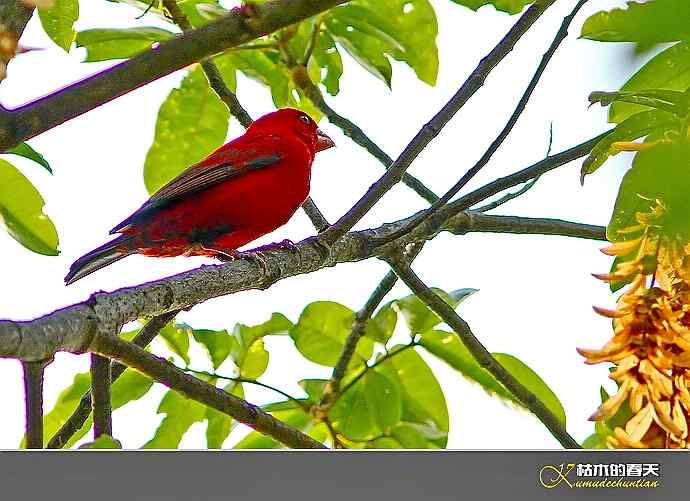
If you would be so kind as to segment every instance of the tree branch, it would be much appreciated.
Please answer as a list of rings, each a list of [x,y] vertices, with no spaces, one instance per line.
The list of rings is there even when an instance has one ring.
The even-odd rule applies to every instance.
[[[55,435],[48,441],[47,448],[52,449],[60,448],[64,447],[74,434],[81,429],[91,413],[92,407],[92,396],[91,391],[87,391],[82,397],[77,407]],[[177,315],[179,311],[174,310],[155,317],[150,320],[133,339],[132,343],[142,348],[148,346],[159,333],[161,329]],[[123,374],[127,367],[116,362],[111,362],[111,374],[112,382],[114,382]]]
[[[505,36],[483,59],[456,93],[443,107],[416,135],[382,177],[376,181],[355,205],[332,226],[322,233],[319,241],[326,246],[331,246],[348,231],[400,180],[402,175],[421,152],[464,105],[482,86],[488,75],[506,56],[520,39],[552,4],[556,0],[544,0],[531,5],[513,26]]]
[[[453,215],[456,207],[451,203],[433,217],[402,238],[391,243],[385,243],[386,236],[422,213],[377,228],[348,233],[333,246],[328,256],[324,256],[317,237],[310,237],[297,244],[296,249],[278,248],[261,250],[265,268],[249,256],[222,265],[206,265],[194,270],[145,284],[108,293],[96,293],[88,301],[70,306],[31,321],[23,322],[0,320],[0,356],[31,361],[51,358],[56,351],[79,353],[88,351],[92,338],[100,333],[117,332],[117,327],[142,317],[149,317],[176,310],[185,309],[212,298],[250,289],[264,289],[283,278],[312,272],[344,262],[352,262],[383,255],[411,243],[430,239],[442,231],[460,233],[490,231],[521,233],[546,232],[586,238],[601,238],[605,232],[603,228],[593,231],[591,226],[546,219],[512,218],[505,224],[500,224],[506,216],[461,212]]]
[[[345,2],[345,0],[270,0],[232,9],[227,15],[202,27],[176,37],[110,68],[49,95],[15,109],[4,115],[0,121],[0,152],[91,110],[133,90],[184,67],[227,49],[250,41]]]
[[[91,354],[91,393],[93,405],[94,423],[94,440],[104,434],[112,436],[112,418],[111,385],[112,378],[111,367],[111,363],[109,359],[95,354]]]
[[[529,390],[513,377],[491,354],[472,333],[468,324],[457,314],[455,310],[423,283],[404,260],[396,256],[386,259],[392,268],[411,290],[418,297],[447,324],[453,329],[478,363],[489,372],[519,400],[522,404],[539,418],[559,442],[566,448],[575,449],[580,448],[579,444],[566,431],[553,413]]]
[[[237,397],[186,373],[163,358],[158,357],[131,343],[127,342],[116,336],[97,334],[91,344],[91,350],[103,356],[117,360],[126,365],[186,396],[228,415],[259,432],[270,436],[289,447],[303,449],[325,448],[324,445],[298,430],[284,424],[259,408]]]
[[[25,424],[26,446],[29,449],[43,449],[43,389],[44,371],[49,362],[48,360],[39,360],[37,361],[22,361],[25,396]]]
[[[453,198],[490,160],[495,152],[499,149],[514,127],[525,108],[545,70],[559,46],[568,34],[568,29],[572,21],[582,7],[589,0],[579,0],[569,15],[564,18],[561,25],[548,49],[544,54],[535,72],[512,114],[503,128],[479,160],[456,182],[454,186],[428,208],[425,215],[413,223],[421,224],[426,218],[430,217]],[[411,230],[412,227],[400,229],[398,233],[390,236],[392,240]]]

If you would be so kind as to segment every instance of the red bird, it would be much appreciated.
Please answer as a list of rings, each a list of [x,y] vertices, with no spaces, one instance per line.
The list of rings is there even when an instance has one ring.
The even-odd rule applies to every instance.
[[[235,257],[238,248],[284,225],[307,198],[309,192],[311,168],[316,153],[334,146],[333,141],[317,128],[317,124],[304,112],[287,108],[267,114],[252,123],[244,134],[216,150],[205,159],[191,166],[157,192],[133,214],[111,230],[110,234],[121,233],[118,237],[78,259],[70,268],[64,282],[69,284],[125,257],[135,253],[157,257],[188,256]]]

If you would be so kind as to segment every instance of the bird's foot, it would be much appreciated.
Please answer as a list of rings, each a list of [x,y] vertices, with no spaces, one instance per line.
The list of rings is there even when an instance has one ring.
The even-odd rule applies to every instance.
[[[300,249],[295,243],[288,239],[284,239],[283,241],[271,243],[251,250],[252,252],[273,250],[284,249],[288,250],[297,254],[299,264],[301,265],[302,261],[302,254]]]

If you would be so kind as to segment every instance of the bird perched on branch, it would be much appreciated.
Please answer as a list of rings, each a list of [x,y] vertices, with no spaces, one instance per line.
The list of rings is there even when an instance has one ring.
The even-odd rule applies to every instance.
[[[311,168],[316,153],[334,146],[333,142],[308,115],[298,110],[286,108],[265,115],[253,122],[244,134],[216,150],[205,159],[191,166],[157,192],[134,213],[111,230],[111,234],[120,233],[118,237],[88,253],[73,263],[64,282],[69,284],[134,253],[157,257],[188,256],[206,256],[229,259],[238,256],[237,249],[284,225],[306,199],[309,192]]]

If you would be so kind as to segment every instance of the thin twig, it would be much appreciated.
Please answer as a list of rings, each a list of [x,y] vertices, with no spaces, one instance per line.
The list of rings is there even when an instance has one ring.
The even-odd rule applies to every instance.
[[[545,70],[556,51],[568,34],[568,29],[572,21],[581,8],[588,0],[579,0],[569,15],[565,17],[551,44],[542,57],[541,61],[512,114],[503,128],[479,160],[456,182],[454,186],[428,208],[425,214],[412,224],[416,225],[420,224],[430,217],[453,198],[490,160],[495,152],[499,149],[514,127],[525,108]],[[403,228],[389,237],[393,241],[408,231],[410,231],[415,227],[411,225],[407,228]]]
[[[528,30],[556,0],[544,0],[531,5],[513,26],[502,40],[483,59],[456,93],[428,123],[424,125],[382,177],[356,202],[352,208],[333,225],[321,234],[319,240],[324,247],[331,246],[367,214],[370,209],[396,184],[413,161],[463,106],[482,86],[488,75],[505,57]]]
[[[25,425],[26,449],[43,449],[43,391],[44,371],[49,362],[48,360],[39,360],[30,362],[22,361],[25,399]]]
[[[135,345],[115,336],[96,334],[91,344],[90,350],[101,355],[115,359],[127,366],[135,369],[154,380],[164,384],[179,393],[228,415],[259,432],[270,436],[287,447],[306,449],[325,448],[324,445],[298,430],[283,423],[254,405],[219,388],[186,373],[166,360],[156,356]]]
[[[399,354],[400,353],[418,345],[414,340],[406,345],[394,350],[388,352],[370,365],[368,365],[356,376],[345,385],[340,392],[339,397],[345,395],[366,373]]]
[[[246,383],[262,387],[278,393],[290,401],[291,401],[300,407],[307,413],[309,409],[309,407],[304,401],[292,396],[280,389],[259,381],[255,379],[251,379],[238,376],[227,376],[212,372],[197,370],[187,367],[182,370],[196,374],[218,379],[237,382],[238,383]]]
[[[87,420],[91,413],[92,407],[92,396],[91,391],[87,391],[82,397],[76,408],[62,426],[48,442],[47,449],[55,449],[64,447],[76,432],[80,430]],[[159,333],[162,328],[176,316],[179,311],[172,311],[155,317],[150,320],[132,340],[135,345],[142,347],[147,347]],[[111,362],[111,377],[113,383],[123,374],[127,367],[117,362]]]
[[[498,199],[488,203],[487,204],[477,208],[473,208],[472,210],[478,212],[487,212],[497,208],[502,205],[514,199],[519,197],[524,194],[528,191],[535,185],[539,178],[540,177],[536,177],[526,183],[518,190],[514,192],[510,192]]]
[[[112,436],[112,414],[111,391],[111,382],[112,378],[111,369],[111,364],[109,359],[95,354],[91,354],[91,392],[93,405],[94,423],[94,440],[104,434]]]
[[[418,277],[404,260],[395,256],[386,259],[400,279],[405,282],[412,292],[421,300],[447,324],[452,328],[480,366],[487,370],[503,385],[528,409],[537,416],[557,440],[566,448],[576,449],[581,447],[568,433],[553,413],[539,399],[500,364],[474,335],[469,326],[456,312],[453,308],[434,292]]]
[[[574,160],[581,158],[589,154],[594,146],[613,131],[609,130],[593,138],[568,149],[548,157],[532,165],[514,173],[494,180],[479,188],[459,198],[451,204],[458,211],[466,210],[488,198],[501,192],[540,176],[545,173],[567,164]]]

